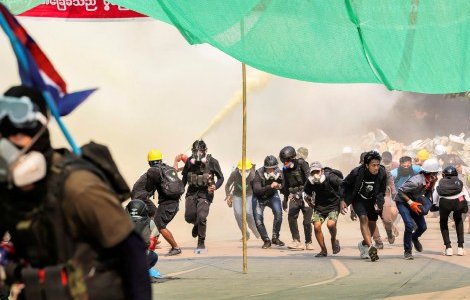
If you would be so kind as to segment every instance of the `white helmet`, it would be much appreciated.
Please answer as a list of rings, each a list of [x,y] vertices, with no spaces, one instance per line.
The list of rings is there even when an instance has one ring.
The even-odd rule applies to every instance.
[[[433,158],[425,161],[424,162],[422,166],[422,168],[423,172],[428,173],[436,173],[441,171],[441,168],[437,159]]]
[[[444,145],[440,144],[439,144],[435,146],[434,153],[436,156],[440,156],[446,154],[447,154],[447,149]]]

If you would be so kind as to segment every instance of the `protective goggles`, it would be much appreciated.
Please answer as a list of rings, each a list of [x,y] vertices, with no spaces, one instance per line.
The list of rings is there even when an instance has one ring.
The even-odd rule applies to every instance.
[[[14,97],[4,96],[0,96],[0,123],[4,118],[8,117],[9,121],[15,126],[19,128],[28,128],[33,127],[37,125],[37,121],[44,125],[47,123],[47,119],[44,115],[39,112],[35,111],[34,106],[30,99],[24,96],[20,98]]]

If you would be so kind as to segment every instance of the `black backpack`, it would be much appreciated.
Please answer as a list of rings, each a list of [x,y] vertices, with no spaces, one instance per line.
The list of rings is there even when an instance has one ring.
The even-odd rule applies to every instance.
[[[181,179],[177,176],[177,172],[174,168],[167,165],[162,164],[159,168],[161,172],[161,192],[167,197],[173,199],[180,198],[184,194],[185,190],[184,184]]]
[[[328,187],[335,195],[339,197],[339,193],[335,188],[334,189],[330,183],[330,175],[333,174],[337,176],[342,179],[344,179],[343,174],[341,171],[327,167],[325,167],[324,170],[326,178],[326,182],[328,186]],[[339,190],[339,187],[338,188]]]

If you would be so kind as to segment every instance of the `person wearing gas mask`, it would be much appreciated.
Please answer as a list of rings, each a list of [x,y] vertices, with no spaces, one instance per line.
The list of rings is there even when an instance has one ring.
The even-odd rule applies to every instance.
[[[264,243],[262,247],[264,249],[270,248],[272,244],[282,247],[286,244],[279,239],[282,222],[282,213],[281,202],[279,192],[282,188],[283,184],[283,176],[281,171],[278,166],[278,160],[272,155],[270,155],[265,158],[263,167],[259,168],[256,172],[252,183],[253,193],[252,204],[254,217],[258,231]],[[264,210],[267,206],[272,210],[274,217],[272,234],[272,238],[270,241],[264,222]]]
[[[282,216],[281,199],[279,196],[279,192],[284,184],[282,173],[278,166],[277,158],[272,155],[268,155],[264,160],[264,165],[255,172],[255,176],[252,183],[253,193],[252,204],[253,210],[253,214],[255,218],[256,227],[260,235],[264,242],[262,248],[267,250],[273,244],[281,247],[285,245],[280,239],[279,240],[282,222]],[[273,225],[272,238],[270,239],[264,223],[264,208],[269,207],[272,211],[274,216]]]
[[[340,242],[336,239],[337,231],[337,223],[339,212],[339,204],[340,200],[339,193],[339,189],[342,182],[342,176],[341,172],[327,167],[323,167],[321,163],[317,161],[310,164],[310,175],[304,189],[305,194],[309,197],[307,201],[312,208],[314,208],[314,213],[312,219],[315,235],[316,238],[321,250],[315,257],[327,257],[327,251],[322,230],[322,224],[327,220],[327,227],[330,233],[331,237],[332,253],[336,254],[340,252]]]
[[[300,158],[296,158],[297,154],[294,148],[290,146],[285,146],[280,152],[280,159],[283,164],[283,172],[285,183],[282,190],[284,196],[283,203],[283,209],[286,211],[289,206],[288,217],[289,227],[294,241],[287,247],[292,250],[313,250],[312,239],[312,221],[313,209],[307,205],[304,200],[304,186],[309,176],[309,167],[307,162]],[[301,210],[303,214],[303,223],[305,238],[305,249],[300,240],[300,235],[297,222],[298,217]]]
[[[392,170],[391,169],[391,174],[393,177],[396,190],[397,189],[401,187],[407,180],[416,175],[421,171],[421,167],[417,165],[412,165],[412,158],[408,156],[404,156],[399,159],[399,167]]]
[[[207,217],[209,213],[209,209],[214,197],[214,192],[222,186],[224,178],[218,161],[209,154],[207,154],[207,148],[206,143],[202,140],[196,140],[192,146],[192,154],[187,161],[182,172],[182,180],[184,185],[188,184],[185,207],[185,218],[186,222],[193,224],[192,237],[198,237],[197,249],[205,249],[206,228],[207,224]],[[216,176],[217,181],[214,180]]]
[[[242,159],[237,163],[237,167],[230,175],[225,186],[226,197],[225,201],[229,207],[233,207],[234,215],[240,230],[243,231],[242,212]],[[255,167],[247,158],[245,167],[246,173],[246,217],[248,226],[257,239],[260,237],[256,225],[254,218],[252,206],[252,197],[253,193],[252,188],[252,184],[255,174]],[[248,230],[247,229],[246,234],[247,239],[251,238]]]
[[[462,215],[468,213],[468,204],[470,201],[470,197],[468,191],[461,180],[458,177],[458,170],[452,165],[446,167],[442,172],[443,177],[439,182],[433,193],[433,204],[438,207],[440,214],[440,228],[444,243],[445,246],[444,255],[449,256],[454,255],[449,236],[448,221],[450,213],[452,212],[456,230],[458,247],[457,250],[457,255],[461,256],[465,255],[464,244],[464,223]]]
[[[431,199],[434,187],[437,181],[440,170],[439,162],[435,159],[427,159],[422,166],[422,171],[405,182],[398,190],[398,194],[395,198],[396,205],[405,225],[404,240],[404,259],[411,260],[414,258],[412,252],[412,244],[417,252],[423,252],[423,247],[418,238],[427,230],[426,220],[424,216],[428,213],[432,205]]]
[[[8,230],[16,252],[5,267],[0,267],[1,281],[8,284],[23,283],[22,299],[82,299],[151,299],[151,292],[144,241],[134,230],[130,219],[122,208],[117,196],[103,180],[88,169],[67,168],[63,163],[68,158],[69,162],[82,160],[63,150],[59,152],[52,148],[48,130],[49,110],[41,93],[36,89],[24,86],[11,87],[0,100],[0,237]]]
[[[352,204],[353,208],[359,219],[360,223],[360,228],[363,240],[358,243],[358,248],[362,259],[371,259],[371,261],[375,261],[379,259],[377,248],[372,243],[372,234],[375,230],[377,220],[383,208],[387,182],[387,175],[384,166],[380,165],[381,159],[381,155],[375,151],[369,151],[364,156],[363,164],[353,169],[343,181],[341,187],[341,193],[342,199],[340,203],[341,214],[346,214],[348,205]]]

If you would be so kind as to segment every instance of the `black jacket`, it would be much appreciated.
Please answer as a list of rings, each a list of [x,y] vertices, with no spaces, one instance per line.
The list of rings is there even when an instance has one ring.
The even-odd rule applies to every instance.
[[[339,201],[340,203],[339,191],[342,181],[342,179],[334,173],[329,172],[325,174],[325,181],[321,183],[316,183],[312,184],[308,179],[303,191],[308,195],[313,197],[315,204],[315,211],[322,213],[328,213],[335,210],[339,210]]]
[[[253,192],[255,197],[259,200],[264,200],[268,199],[272,197],[276,194],[278,190],[272,188],[271,183],[275,181],[269,181],[265,180],[264,175],[265,170],[263,166],[256,171],[252,184]],[[277,182],[284,186],[282,171],[278,169],[275,171],[279,172],[280,176],[276,181]]]
[[[291,192],[288,190],[291,188],[295,188],[299,187],[303,188],[310,174],[309,171],[309,165],[305,160],[301,159],[297,159],[294,163],[294,168],[290,169],[283,169],[284,180],[285,184],[283,186],[282,190],[282,194],[287,198]],[[297,182],[297,184],[293,184],[293,182]],[[297,176],[298,174],[298,178],[296,178]]]
[[[214,179],[217,178],[217,180],[215,183],[216,189],[218,189],[223,185],[224,179],[218,160],[214,158],[210,155],[208,155],[206,164],[208,165],[208,169],[210,174]],[[192,164],[191,161],[193,157],[191,155],[188,159],[183,169],[182,174],[182,181],[185,186],[188,182],[188,173],[191,172],[202,174],[205,169],[205,165],[201,163]],[[189,186],[187,190],[187,196],[197,195],[199,197],[212,201],[214,194],[209,194],[207,188],[208,187],[201,187]]]
[[[366,166],[362,165],[352,170],[348,176],[344,179],[341,185],[340,194],[341,196],[348,205],[355,201],[358,197],[362,200],[358,194],[360,190],[362,182],[367,171],[365,167]],[[381,165],[378,173],[375,177],[374,192],[374,197],[377,204],[380,209],[383,209],[384,200],[387,184],[387,176],[386,172],[385,167]]]

